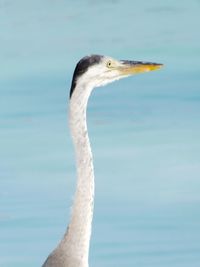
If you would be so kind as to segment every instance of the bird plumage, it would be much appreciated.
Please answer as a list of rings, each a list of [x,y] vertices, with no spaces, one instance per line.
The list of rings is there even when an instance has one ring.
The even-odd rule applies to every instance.
[[[88,136],[86,115],[88,99],[92,91],[95,87],[102,86],[108,83],[140,72],[144,72],[160,68],[161,64],[132,61],[118,61],[109,57],[98,55],[92,55],[82,58],[77,64],[73,75],[70,93],[69,114],[69,123],[75,150],[77,173],[78,178],[70,222],[66,232],[58,245],[52,253],[48,257],[42,266],[43,267],[88,267],[89,248],[90,242],[93,215],[94,195],[94,174],[93,161],[89,138]]]

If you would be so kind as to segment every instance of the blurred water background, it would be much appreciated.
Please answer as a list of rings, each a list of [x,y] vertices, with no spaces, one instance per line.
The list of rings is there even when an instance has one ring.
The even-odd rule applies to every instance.
[[[119,59],[142,60],[165,63],[163,70],[129,78],[96,90],[91,96],[88,111],[89,130],[95,160],[96,186],[95,212],[91,245],[90,266],[125,267],[200,267],[200,61],[200,0],[180,1],[169,0],[165,1],[152,0],[147,1],[123,0],[91,1],[38,0],[31,1],[0,0],[0,267],[30,267],[41,266],[46,257],[59,241],[66,228],[76,182],[73,148],[67,123],[68,98],[71,78],[76,63],[82,56],[93,53],[109,55]]]

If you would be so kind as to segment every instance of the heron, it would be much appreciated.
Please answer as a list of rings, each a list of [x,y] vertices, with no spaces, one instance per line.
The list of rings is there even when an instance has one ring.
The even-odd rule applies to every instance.
[[[63,237],[56,247],[47,258],[42,267],[89,267],[89,249],[91,234],[93,213],[94,201],[94,186],[95,188],[94,174],[93,159],[87,127],[87,116],[86,118],[88,100],[91,93],[94,88],[105,85],[114,81],[136,74],[160,69],[163,65],[161,64],[149,62],[124,60],[117,60],[107,56],[97,55],[88,55],[90,56],[83,57],[77,64],[74,71],[69,97],[69,125],[74,146],[75,151],[77,174],[77,183],[72,208],[71,217],[66,231]]]

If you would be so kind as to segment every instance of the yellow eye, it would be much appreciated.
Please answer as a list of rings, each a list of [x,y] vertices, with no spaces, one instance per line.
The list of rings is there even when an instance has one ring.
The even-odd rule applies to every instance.
[[[109,60],[107,63],[107,67],[109,68],[112,67],[112,62]]]

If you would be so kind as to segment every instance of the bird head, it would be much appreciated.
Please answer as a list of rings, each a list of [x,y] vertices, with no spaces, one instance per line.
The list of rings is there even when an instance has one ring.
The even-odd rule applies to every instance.
[[[76,87],[89,88],[93,89],[93,88],[105,85],[116,80],[133,75],[140,73],[147,72],[159,69],[164,65],[161,64],[148,62],[138,61],[120,60],[116,60],[112,58],[107,56],[95,55],[91,55],[83,58],[77,63],[73,76],[71,89],[70,94],[70,99],[74,92]]]

